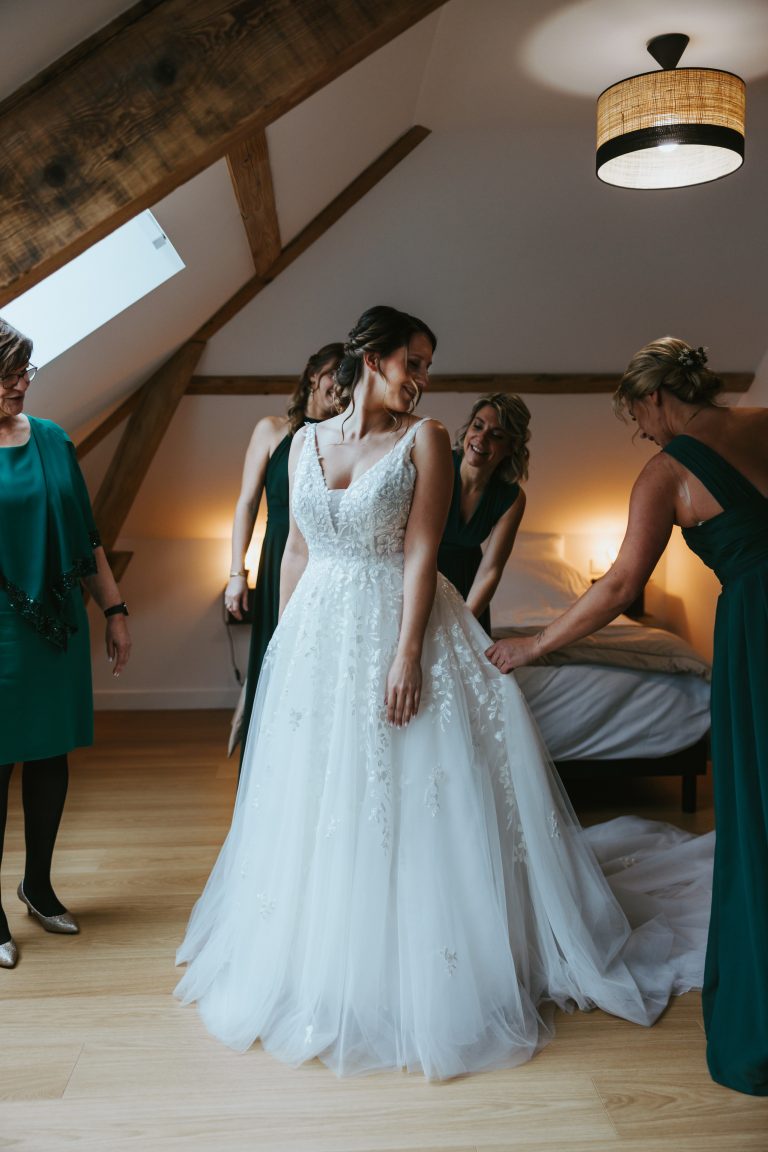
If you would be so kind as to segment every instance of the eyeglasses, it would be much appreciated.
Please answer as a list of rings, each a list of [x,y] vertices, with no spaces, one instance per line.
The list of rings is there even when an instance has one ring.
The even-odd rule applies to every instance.
[[[9,390],[17,387],[20,381],[25,379],[28,384],[32,381],[38,369],[30,363],[23,370],[5,375],[0,377],[0,383],[3,389]]]

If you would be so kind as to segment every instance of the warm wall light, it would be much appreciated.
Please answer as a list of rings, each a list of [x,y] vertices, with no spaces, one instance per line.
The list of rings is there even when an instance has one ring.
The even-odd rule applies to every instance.
[[[612,185],[638,189],[682,187],[712,181],[739,169],[744,158],[745,82],[733,73],[707,68],[676,68],[689,37],[677,33],[660,36],[648,41],[647,50],[661,66],[661,70],[630,77],[606,89],[598,98],[596,171],[601,180]]]
[[[589,564],[589,574],[592,581],[601,578],[612,566],[616,558],[618,550],[614,547],[598,547],[590,557]]]

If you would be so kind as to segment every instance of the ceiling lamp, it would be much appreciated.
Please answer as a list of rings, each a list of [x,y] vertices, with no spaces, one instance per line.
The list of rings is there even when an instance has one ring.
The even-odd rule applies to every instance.
[[[667,34],[650,39],[646,48],[663,69],[634,76],[608,87],[598,98],[596,171],[601,180],[612,185],[640,189],[682,187],[711,181],[729,174],[742,166],[744,154],[745,82],[733,73],[707,68],[676,68],[690,38],[682,34]]]

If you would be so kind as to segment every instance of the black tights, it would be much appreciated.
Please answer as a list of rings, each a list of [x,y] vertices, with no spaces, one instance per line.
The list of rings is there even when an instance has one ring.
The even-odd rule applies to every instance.
[[[50,877],[52,857],[68,787],[68,766],[66,754],[45,759],[24,762],[22,776],[22,798],[25,822],[26,863],[23,883],[25,894],[36,909],[44,915],[57,915],[65,910],[53,891]],[[13,765],[0,765],[0,863],[2,859],[4,835],[7,815],[9,786]],[[0,945],[10,937],[7,920],[0,905]]]

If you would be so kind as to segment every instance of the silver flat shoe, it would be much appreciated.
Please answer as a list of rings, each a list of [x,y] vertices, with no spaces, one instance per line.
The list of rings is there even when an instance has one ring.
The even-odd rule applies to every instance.
[[[18,958],[18,949],[12,937],[10,940],[0,946],[0,968],[12,969],[16,966]]]
[[[78,922],[72,914],[67,911],[56,915],[46,916],[35,909],[23,891],[23,882],[18,885],[17,894],[20,901],[26,905],[28,914],[34,918],[47,932],[62,934],[78,934],[80,930]]]

